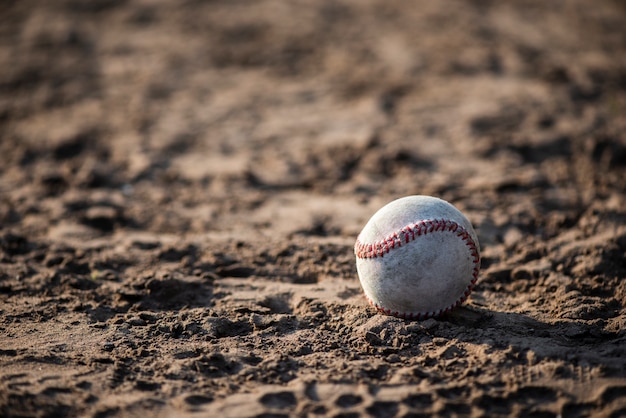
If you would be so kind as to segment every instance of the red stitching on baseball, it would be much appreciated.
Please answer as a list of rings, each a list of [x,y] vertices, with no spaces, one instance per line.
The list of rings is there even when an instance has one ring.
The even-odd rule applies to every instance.
[[[480,267],[480,255],[476,244],[467,230],[456,222],[450,220],[440,219],[433,220],[423,220],[411,225],[408,225],[386,238],[371,244],[362,243],[358,238],[355,244],[354,251],[357,258],[366,259],[381,257],[388,253],[394,248],[401,247],[403,241],[407,244],[420,236],[437,231],[449,231],[454,233],[465,243],[469,250],[474,265],[470,282],[461,297],[455,302],[449,306],[433,312],[393,312],[389,309],[378,305],[366,295],[365,296],[370,305],[382,313],[406,319],[425,319],[449,312],[465,302],[471,293],[477,281]]]

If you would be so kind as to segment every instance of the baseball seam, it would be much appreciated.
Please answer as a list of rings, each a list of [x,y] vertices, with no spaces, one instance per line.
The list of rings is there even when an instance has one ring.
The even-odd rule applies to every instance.
[[[370,304],[382,313],[407,319],[424,319],[440,315],[449,312],[464,302],[470,294],[477,281],[480,267],[480,257],[478,247],[468,231],[456,222],[444,219],[429,219],[420,221],[406,226],[383,239],[370,244],[361,242],[357,237],[354,249],[357,258],[366,259],[379,258],[393,250],[409,243],[424,235],[436,232],[452,232],[464,242],[468,248],[474,265],[470,282],[462,296],[449,306],[432,312],[397,312],[379,305],[365,295]]]

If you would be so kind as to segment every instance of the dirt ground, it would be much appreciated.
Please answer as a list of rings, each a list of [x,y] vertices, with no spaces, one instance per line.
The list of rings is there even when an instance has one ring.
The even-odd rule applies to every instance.
[[[567,1],[235,0],[229,1],[103,0],[3,0],[0,11],[0,415],[16,417],[192,417],[406,417],[435,416],[626,417],[626,7],[622,1]],[[478,233],[483,257],[479,281],[467,304],[436,320],[408,321],[378,314],[365,302],[357,276],[353,248],[357,234],[374,211],[393,199],[412,194],[434,195],[450,201],[467,215]]]

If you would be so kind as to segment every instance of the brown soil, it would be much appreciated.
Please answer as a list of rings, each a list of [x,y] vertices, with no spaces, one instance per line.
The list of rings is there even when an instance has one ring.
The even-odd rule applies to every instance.
[[[239,417],[327,416],[340,417],[494,416],[625,416],[626,402],[626,8],[621,1],[500,1],[300,0],[296,1],[4,0],[0,10],[0,416],[206,416]],[[459,207],[475,225],[484,255],[478,285],[467,304],[446,316],[421,322],[378,315],[364,300],[355,270],[353,246],[358,231],[377,209],[394,198],[414,194],[438,195]]]

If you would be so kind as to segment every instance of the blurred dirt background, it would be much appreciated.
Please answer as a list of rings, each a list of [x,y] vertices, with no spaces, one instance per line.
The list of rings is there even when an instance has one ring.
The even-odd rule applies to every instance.
[[[2,0],[0,10],[0,415],[9,417],[244,416],[420,417],[431,416],[617,417],[626,415],[626,10],[623,1],[568,1],[234,0],[230,1],[98,0]],[[445,317],[414,322],[378,315],[364,300],[356,274],[352,245],[370,215],[391,199],[412,194],[436,195],[458,206],[476,226],[483,254],[479,283],[467,304]]]

